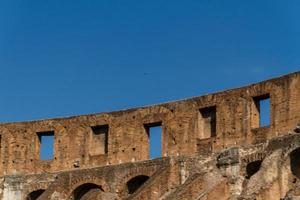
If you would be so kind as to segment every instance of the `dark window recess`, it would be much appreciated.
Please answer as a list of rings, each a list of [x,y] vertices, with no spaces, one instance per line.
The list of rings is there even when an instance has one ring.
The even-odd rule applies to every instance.
[[[270,124],[270,96],[271,95],[268,94],[264,95],[252,98],[254,99],[255,108],[254,109],[254,128],[269,126]]]
[[[157,122],[157,123],[146,124],[145,127],[148,136],[149,146],[149,158],[152,159],[162,157],[162,129],[161,122]]]
[[[246,179],[250,179],[250,177],[254,175],[254,174],[258,172],[261,166],[262,161],[260,160],[256,160],[258,161],[254,161],[247,164],[246,169]]]
[[[127,183],[128,194],[132,194],[146,182],[149,178],[150,177],[143,175],[139,175],[141,176],[137,176],[129,180]]]
[[[91,127],[93,132],[92,139],[92,144],[91,153],[94,155],[106,154],[108,151],[108,138],[109,126],[107,125],[97,125],[99,126],[95,126]]]
[[[49,131],[45,132],[39,132],[37,133],[39,140],[39,149],[40,159],[43,160],[53,160],[54,154],[54,131]]]
[[[200,109],[201,118],[201,122],[203,122],[198,126],[200,126],[201,138],[199,139],[206,138],[215,137],[216,135],[216,106],[211,106],[213,107],[209,107]]]

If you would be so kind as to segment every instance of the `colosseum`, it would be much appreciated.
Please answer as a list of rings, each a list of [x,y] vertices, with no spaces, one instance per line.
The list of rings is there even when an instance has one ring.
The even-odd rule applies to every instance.
[[[0,166],[1,180],[0,197],[5,200],[119,200],[123,199],[134,200],[175,200],[180,199],[193,200],[254,199],[261,200],[300,199],[300,71],[291,74],[243,87],[197,97],[161,104],[111,112],[54,119],[0,124],[1,158]],[[149,152],[154,148],[150,141],[156,133],[151,130],[155,127],[160,127],[161,149],[157,157],[151,158]],[[46,159],[40,156],[45,145],[52,154]],[[52,143],[45,143],[45,137],[54,139]]]

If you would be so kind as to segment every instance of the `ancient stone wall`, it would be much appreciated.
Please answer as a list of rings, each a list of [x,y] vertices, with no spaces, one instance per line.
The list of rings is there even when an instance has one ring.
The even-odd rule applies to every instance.
[[[255,144],[287,133],[299,123],[300,119],[300,73],[294,73],[289,75],[240,88],[179,101],[144,107],[107,113],[103,113],[65,118],[26,122],[0,124],[1,144],[1,150],[0,175],[19,175],[37,173],[53,172],[87,168],[145,160],[149,159],[149,141],[147,128],[154,124],[162,124],[162,157],[184,155],[199,155],[219,151],[228,147],[239,145]],[[44,134],[54,134],[54,156],[52,160],[40,160],[40,137]],[[270,97],[271,104],[270,109],[270,125],[265,127],[259,127],[259,101]]]
[[[159,159],[99,167],[88,169],[72,170],[54,174],[40,174],[21,176],[5,176],[4,199],[9,200],[21,200],[37,191],[46,190],[39,197],[32,199],[45,200],[78,200],[91,199],[119,200],[147,199],[151,200],[162,199],[166,200],[189,199],[210,200],[241,199],[261,199],[265,200],[292,199],[297,199],[300,195],[299,191],[300,185],[299,157],[300,153],[300,133],[292,132],[286,135],[277,137],[255,145],[237,146],[203,156],[199,155],[193,156],[178,156]]]

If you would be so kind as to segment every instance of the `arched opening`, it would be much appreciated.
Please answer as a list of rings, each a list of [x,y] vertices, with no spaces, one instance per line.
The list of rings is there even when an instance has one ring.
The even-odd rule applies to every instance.
[[[74,190],[73,195],[73,199],[76,200],[83,200],[81,199],[90,200],[88,199],[92,200],[94,198],[91,198],[100,194],[98,193],[102,193],[104,191],[101,186],[91,183],[86,183],[82,185],[81,185]]]
[[[128,194],[132,194],[146,182],[149,178],[149,177],[144,175],[141,175],[137,176],[129,180],[127,183]]]
[[[258,161],[254,161],[247,164],[246,169],[246,179],[250,179],[250,177],[254,175],[254,174],[258,172],[261,166],[262,161],[260,160],[256,160]]]
[[[300,178],[300,148],[298,148],[296,149],[290,153],[290,165],[292,174],[298,178]]]
[[[42,193],[46,190],[40,189],[35,191],[34,191],[28,194],[26,198],[26,200],[36,200],[40,195],[41,197]]]

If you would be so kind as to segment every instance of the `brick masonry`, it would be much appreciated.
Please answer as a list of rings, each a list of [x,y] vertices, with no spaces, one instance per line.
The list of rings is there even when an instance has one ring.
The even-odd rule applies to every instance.
[[[0,192],[3,199],[110,199],[264,199],[297,198],[299,189],[297,164],[298,142],[297,127],[300,121],[300,73],[298,72],[245,87],[168,103],[113,112],[28,122],[4,123],[0,124],[1,144],[1,154],[0,171],[2,188]],[[149,161],[149,136],[146,128],[152,124],[160,124],[162,128],[162,158]],[[38,134],[50,132],[54,133],[54,155],[52,160],[40,160],[41,141]],[[259,101],[266,98],[270,98],[270,125],[261,128],[259,121],[260,116]]]

